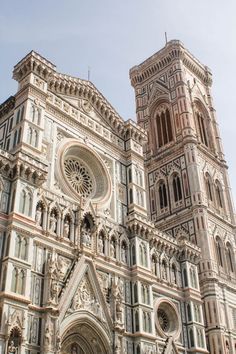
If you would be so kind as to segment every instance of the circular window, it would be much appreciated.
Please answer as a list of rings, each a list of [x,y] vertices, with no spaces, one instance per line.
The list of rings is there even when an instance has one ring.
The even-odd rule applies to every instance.
[[[70,157],[65,160],[64,163],[65,174],[68,180],[71,184],[71,185],[78,194],[79,195],[85,198],[87,198],[92,195],[93,189],[93,182],[90,171],[88,169],[84,164],[77,159]]]
[[[166,313],[163,309],[158,309],[158,310],[157,314],[159,323],[161,328],[164,332],[168,332],[170,325],[169,319],[167,314]]]
[[[161,335],[165,337],[168,336],[178,337],[180,333],[180,319],[176,307],[170,300],[166,299],[159,299],[156,303],[156,326],[158,331]]]
[[[93,200],[91,201],[95,203],[103,203],[109,200],[111,193],[111,180],[107,170],[100,156],[86,145],[80,144],[77,140],[71,139],[63,139],[59,146],[57,155],[58,155],[56,166],[56,175],[60,186],[65,193],[76,199],[80,198]]]

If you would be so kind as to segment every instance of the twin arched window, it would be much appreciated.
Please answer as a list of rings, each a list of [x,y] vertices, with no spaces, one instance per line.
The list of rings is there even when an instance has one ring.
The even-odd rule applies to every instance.
[[[147,265],[147,252],[146,247],[142,242],[139,246],[139,251],[140,263],[141,265],[146,267]]]
[[[159,148],[167,144],[173,140],[173,136],[171,120],[170,113],[168,109],[166,107],[165,111],[163,111],[157,114],[156,116],[156,120],[157,136],[158,140],[157,147]]]
[[[34,147],[38,147],[38,143],[39,135],[37,130],[32,128],[33,127],[29,127],[28,130],[27,142]]]
[[[18,235],[17,235],[16,239],[15,248],[15,257],[25,260],[27,260],[28,246],[28,242],[26,238],[22,236]]]
[[[30,191],[26,189],[27,190],[22,190],[20,196],[20,204],[19,209],[20,213],[24,214],[28,216],[31,216],[32,210],[32,195]]]
[[[224,255],[225,257],[227,269],[230,272],[234,272],[234,260],[233,251],[231,246],[229,242],[228,241],[224,249],[224,247],[222,242],[218,235],[216,238],[216,252],[218,264],[223,268],[224,266]]]
[[[223,193],[222,187],[220,182],[218,181],[220,180],[216,180],[214,184],[213,183],[209,173],[206,173],[205,178],[205,186],[206,190],[207,198],[209,201],[214,203],[215,207],[218,209],[222,209],[224,208]]]
[[[16,293],[24,295],[25,283],[25,271],[21,269],[21,270],[17,268],[14,268],[12,274],[12,280],[11,291]]]
[[[157,188],[158,204],[161,211],[168,207],[168,199],[167,184],[162,180],[157,184]],[[172,184],[173,198],[175,203],[176,203],[182,200],[183,198],[182,186],[180,176],[176,173],[174,173],[172,177]]]

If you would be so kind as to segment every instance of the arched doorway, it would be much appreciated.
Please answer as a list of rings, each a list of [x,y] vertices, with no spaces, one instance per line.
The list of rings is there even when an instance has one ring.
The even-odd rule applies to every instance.
[[[112,346],[106,331],[103,325],[97,322],[99,321],[91,315],[85,316],[81,316],[81,318],[74,321],[74,315],[69,316],[66,322],[62,337],[61,354],[110,354]],[[62,329],[64,327],[62,324]]]

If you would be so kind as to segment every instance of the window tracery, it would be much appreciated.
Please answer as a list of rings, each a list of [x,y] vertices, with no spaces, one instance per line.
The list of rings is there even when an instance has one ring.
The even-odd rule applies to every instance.
[[[169,143],[174,140],[173,139],[172,124],[171,119],[170,112],[168,108],[164,106],[161,106],[156,114],[155,118],[157,133],[157,137],[158,143],[157,141],[158,148],[159,148]]]
[[[82,162],[75,158],[70,157],[72,158],[67,158],[64,162],[64,166],[65,174],[69,182],[74,189],[78,194],[79,195],[85,198],[88,198],[93,192],[93,182],[90,171],[88,169]]]

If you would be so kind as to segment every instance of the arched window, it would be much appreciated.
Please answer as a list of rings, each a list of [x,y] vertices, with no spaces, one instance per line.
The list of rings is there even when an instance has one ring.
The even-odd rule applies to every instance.
[[[135,313],[135,331],[138,332],[139,330],[139,314],[137,310]]]
[[[17,235],[15,243],[15,257],[19,258],[20,257],[21,247],[21,241],[22,243],[21,238],[21,236]]]
[[[133,182],[132,181],[132,170],[130,167],[128,171],[129,183]]]
[[[134,303],[137,303],[138,301],[138,294],[137,283],[134,283]]]
[[[213,201],[212,185],[212,182],[209,174],[207,173],[205,178],[206,190],[208,200]]]
[[[22,190],[20,196],[20,205],[19,209],[20,213],[22,213],[23,214],[25,210],[25,206],[26,202],[27,194],[25,190]]]
[[[22,106],[20,118],[21,122],[22,121],[24,117],[24,106]]]
[[[139,246],[140,263],[143,266],[147,266],[147,256],[146,247],[142,242]]]
[[[17,133],[18,135],[17,129],[14,134],[13,144],[13,148],[16,146],[17,142]]]
[[[16,124],[18,124],[20,120],[20,108],[17,113],[16,122]]]
[[[23,296],[24,292],[24,289],[25,275],[23,270],[21,270],[18,275],[18,280],[17,293],[22,294]]]
[[[191,305],[189,304],[187,304],[187,315],[188,321],[192,321],[192,320]]]
[[[21,126],[18,133],[17,145],[18,143],[19,145],[21,138],[22,130]]]
[[[27,137],[27,141],[31,146],[32,142],[33,130],[30,126],[28,129]]]
[[[201,142],[208,147],[209,146],[208,141],[208,134],[207,134],[205,118],[202,113],[197,112],[197,120],[199,133],[200,139]]]
[[[181,200],[182,200],[182,191],[180,178],[176,173],[173,177],[173,189],[174,197],[174,201],[177,202]]]
[[[190,267],[190,275],[191,285],[193,288],[197,288],[197,284],[196,275],[195,269],[192,267]]]
[[[133,191],[131,188],[129,191],[129,201],[131,205],[133,202]]]
[[[158,140],[158,146],[159,148],[173,140],[173,136],[172,129],[170,113],[168,109],[164,110],[166,111],[162,111],[162,112],[157,114],[156,119],[157,136]]]
[[[166,208],[168,206],[167,197],[166,184],[162,180],[159,184],[158,192],[159,198],[159,203],[160,209]]]
[[[219,208],[223,208],[223,202],[222,193],[222,189],[221,185],[219,181],[216,181],[215,186],[216,202],[216,206]]]
[[[185,267],[183,270],[184,285],[186,288],[188,285],[188,280],[187,271]]]
[[[234,271],[233,262],[233,253],[231,245],[228,243],[227,242],[226,249],[226,253],[227,267],[230,272],[233,272]]]
[[[190,327],[189,334],[190,347],[194,347],[194,336],[193,331]]]
[[[222,249],[221,245],[222,246],[221,241],[218,236],[216,239],[216,247],[217,257],[218,263],[222,268],[223,266],[223,258]]]
[[[12,272],[12,278],[11,291],[16,293],[17,291],[17,284],[18,276],[18,272],[16,268],[14,268]]]
[[[27,255],[28,243],[26,238],[23,238],[21,244],[21,249],[20,258],[24,260],[27,260]]]

